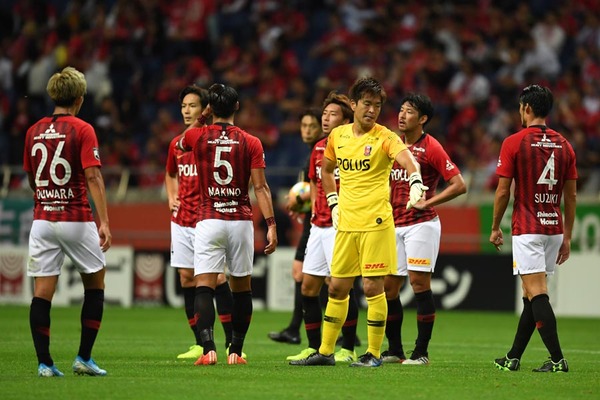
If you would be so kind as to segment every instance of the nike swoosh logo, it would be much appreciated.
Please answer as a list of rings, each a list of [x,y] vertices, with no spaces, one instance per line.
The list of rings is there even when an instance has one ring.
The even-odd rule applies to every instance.
[[[185,154],[180,154],[182,155],[177,155],[176,158],[179,159],[185,156]]]
[[[346,146],[339,146],[336,148],[340,149]]]

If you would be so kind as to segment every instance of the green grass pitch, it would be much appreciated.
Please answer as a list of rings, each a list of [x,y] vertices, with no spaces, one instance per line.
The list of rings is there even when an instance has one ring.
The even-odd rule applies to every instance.
[[[178,361],[175,356],[193,343],[182,309],[162,308],[106,308],[101,330],[93,354],[95,361],[110,374],[103,378],[74,376],[71,371],[71,364],[76,354],[79,337],[79,307],[53,308],[51,351],[56,364],[65,374],[65,378],[41,379],[36,374],[37,363],[29,330],[28,307],[0,306],[0,399],[237,399],[500,399],[585,399],[600,398],[600,319],[557,318],[562,347],[571,369],[567,374],[534,374],[531,369],[540,366],[547,356],[539,335],[535,333],[522,360],[521,371],[505,372],[493,368],[493,359],[504,355],[512,342],[518,317],[509,313],[438,311],[430,351],[431,364],[427,366],[387,365],[374,369],[350,368],[345,364],[329,367],[291,367],[284,359],[306,347],[306,338],[300,346],[271,342],[266,336],[269,331],[282,329],[287,323],[291,314],[261,311],[255,312],[244,349],[248,356],[248,365],[230,366],[226,364],[222,331],[218,321],[215,329],[220,361],[216,366],[194,367],[192,361]],[[415,310],[406,310],[403,333],[404,350],[411,350],[416,335]],[[366,342],[365,314],[363,310],[359,322],[359,336]],[[364,344],[356,350],[360,355],[366,348]]]

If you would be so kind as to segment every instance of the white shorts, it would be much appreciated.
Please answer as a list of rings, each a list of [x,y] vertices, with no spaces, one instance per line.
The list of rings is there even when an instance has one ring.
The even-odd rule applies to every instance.
[[[333,255],[333,250],[335,241],[336,231],[334,227],[328,227],[324,228],[313,225],[311,227],[306,249],[302,272],[310,275],[327,277],[325,276],[330,276],[330,267]]]
[[[229,266],[230,275],[240,277],[251,275],[253,267],[254,247],[254,231],[253,222],[248,220],[238,221],[229,221],[214,219],[209,219],[197,222],[195,235],[194,275],[205,273],[225,273],[225,266]]]
[[[193,269],[194,267],[194,256],[195,234],[195,228],[182,226],[171,221],[171,254],[170,263],[171,267]]]
[[[53,276],[60,275],[61,269],[64,262],[65,255],[69,257],[77,271],[84,274],[91,274],[99,271],[106,265],[105,256],[100,247],[100,240],[95,222],[55,222],[43,220],[33,220],[29,238],[29,255],[27,267],[27,275],[32,277]]]
[[[400,227],[395,228],[397,256],[397,272],[392,275],[401,276],[408,276],[408,270],[433,273],[439,252],[441,232],[441,224],[438,216],[432,220],[408,226]]]
[[[544,272],[548,275],[554,274],[559,250],[563,240],[563,234],[553,235],[529,234],[512,236],[513,264],[513,275],[523,275]]]

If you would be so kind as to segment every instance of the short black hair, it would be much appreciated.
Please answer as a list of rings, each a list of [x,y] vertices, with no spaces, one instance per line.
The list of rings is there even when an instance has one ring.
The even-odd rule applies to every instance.
[[[400,104],[402,105],[406,103],[410,104],[414,108],[418,111],[420,117],[424,115],[427,116],[427,121],[422,125],[425,126],[433,118],[434,112],[434,108],[432,103],[429,97],[425,95],[421,94],[411,93],[407,93],[401,101]]]
[[[191,94],[195,94],[199,97],[202,108],[204,108],[208,105],[209,101],[209,96],[207,90],[196,85],[187,85],[179,94],[179,102],[182,103],[186,95]]]
[[[367,94],[370,94],[376,96],[380,96],[383,104],[387,99],[387,95],[382,85],[375,79],[371,77],[364,77],[357,80],[352,86],[349,91],[349,98],[356,103]]]
[[[301,121],[304,116],[310,116],[315,118],[320,125],[321,121],[322,112],[317,108],[311,107],[308,108],[304,109],[302,113],[300,115],[300,119]]]
[[[519,103],[525,105],[529,105],[533,112],[534,116],[544,118],[548,116],[553,106],[553,95],[549,88],[534,84],[524,88],[519,96]]]
[[[209,103],[213,113],[216,117],[223,118],[228,118],[234,114],[238,107],[238,92],[233,88],[220,83],[215,83],[209,87]]]

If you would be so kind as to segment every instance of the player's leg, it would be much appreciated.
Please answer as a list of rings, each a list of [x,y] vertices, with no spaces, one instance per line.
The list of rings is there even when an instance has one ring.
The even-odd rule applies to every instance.
[[[435,269],[435,264],[438,256],[441,233],[441,225],[438,218],[408,227],[405,233],[405,246],[407,267],[410,283],[414,293],[417,310],[417,338],[415,342],[415,347],[410,357],[402,364],[411,365],[423,365],[429,363],[428,346],[432,336],[436,314],[436,310],[431,285],[431,276]]]
[[[218,273],[224,273],[224,268],[226,256],[226,250],[223,243],[227,243],[228,232],[227,221],[213,220],[204,220],[198,222],[195,229],[194,256],[194,269],[196,290],[195,294],[194,311],[196,318],[196,328],[202,342],[203,354],[195,363],[195,365],[214,365],[217,361],[216,347],[214,337],[215,308],[214,303],[215,290]]]
[[[170,263],[171,267],[177,268],[184,301],[184,309],[187,323],[193,334],[195,339],[194,344],[185,352],[177,355],[177,359],[196,359],[202,355],[201,339],[196,329],[196,320],[194,312],[194,307],[196,287],[194,280],[194,252],[195,228],[181,226],[171,221],[171,254]]]
[[[92,351],[103,317],[105,278],[105,257],[99,246],[99,238],[96,224],[92,222],[61,222],[61,228],[59,236],[64,253],[69,257],[80,274],[84,288],[84,299],[81,312],[81,330],[79,350],[72,366],[74,373],[81,375],[106,376],[106,371],[98,367],[91,356]]]
[[[388,314],[386,324],[386,336],[388,340],[388,349],[382,353],[383,362],[388,363],[402,363],[406,358],[403,349],[401,332],[404,314],[402,305],[399,294],[408,274],[405,241],[406,227],[395,227],[395,235],[397,255],[397,269],[392,274],[385,277],[384,282],[384,287],[388,309]]]
[[[317,351],[321,342],[322,314],[322,308],[320,298],[320,293],[326,277],[330,275],[330,271],[329,266],[331,259],[335,237],[335,230],[313,226],[310,231],[306,247],[306,253],[303,264],[302,277],[302,299],[304,323],[309,346],[298,354],[285,358],[289,361],[302,359]]]
[[[388,340],[388,349],[382,353],[383,362],[388,363],[402,363],[406,358],[403,349],[401,334],[403,319],[403,308],[399,296],[399,292],[405,280],[405,276],[397,275],[387,275],[384,279],[384,286],[388,311],[386,323],[386,329],[385,333]]]
[[[378,367],[382,364],[381,355],[381,348],[385,334],[387,314],[387,305],[384,288],[384,277],[397,269],[396,242],[394,232],[394,225],[378,231],[366,232],[359,234],[359,252],[360,256],[359,263],[363,280],[363,288],[367,302],[367,324],[368,346],[365,354],[359,357],[357,361],[350,366]]]
[[[300,335],[300,328],[303,319],[302,300],[301,290],[303,277],[302,276],[302,272],[305,247],[300,248],[300,244],[296,253],[296,258],[292,264],[292,276],[294,280],[294,306],[290,322],[287,327],[280,331],[269,332],[268,337],[274,341],[292,344],[300,344],[301,340]]]
[[[217,313],[225,334],[225,347],[228,348],[231,343],[232,329],[232,318],[233,298],[229,283],[225,274],[219,274],[217,280],[217,285],[215,289],[215,296]]]
[[[27,268],[27,275],[34,278],[34,291],[29,314],[30,328],[38,362],[38,375],[46,377],[59,376],[64,376],[55,366],[49,350],[50,340],[51,304],[64,258],[64,254],[55,235],[53,227],[56,223],[34,219],[29,238],[29,254]]]
[[[230,284],[233,298],[232,317],[232,336],[228,359],[228,364],[246,364],[242,351],[246,335],[248,331],[252,317],[253,311],[251,283],[251,276],[253,267],[254,249],[254,237],[252,221],[226,221],[228,233],[226,253],[230,274]]]

